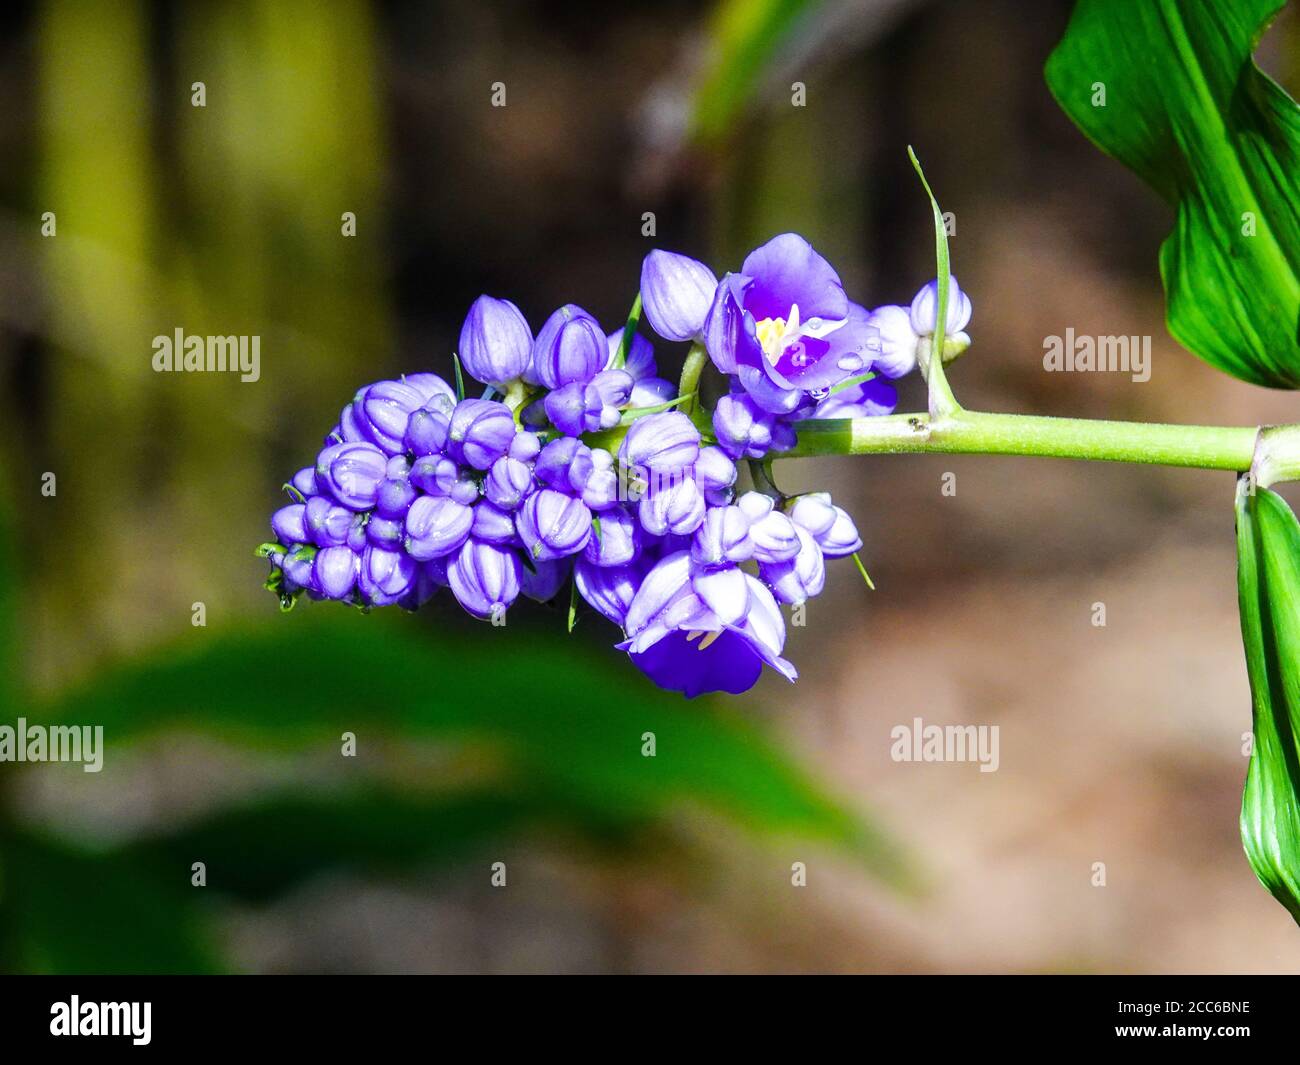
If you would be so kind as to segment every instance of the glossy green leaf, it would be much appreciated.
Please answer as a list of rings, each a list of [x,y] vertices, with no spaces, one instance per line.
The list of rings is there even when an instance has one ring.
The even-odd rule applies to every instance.
[[[1249,860],[1261,882],[1300,922],[1300,645],[1300,525],[1283,499],[1265,488],[1250,493],[1243,478],[1237,499],[1238,577],[1242,631],[1253,701],[1254,746],[1244,791],[1241,818],[1242,839]]]
[[[1286,0],[1079,0],[1064,37],[1046,64],[1047,83],[1065,113],[1102,149],[1131,168],[1176,208],[1175,229],[1161,248],[1160,263],[1166,292],[1168,328],[1177,340],[1212,365],[1246,381],[1275,387],[1300,388],[1300,109],[1280,87],[1259,70],[1251,58],[1260,36]]]

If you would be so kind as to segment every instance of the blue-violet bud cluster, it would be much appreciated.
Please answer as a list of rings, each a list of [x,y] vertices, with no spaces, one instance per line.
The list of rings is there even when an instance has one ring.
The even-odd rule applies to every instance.
[[[303,594],[367,608],[394,604],[414,610],[444,587],[469,614],[499,624],[520,595],[547,602],[567,588],[622,631],[616,646],[658,685],[693,696],[708,691],[743,692],[756,682],[765,664],[793,681],[797,671],[783,656],[786,632],[781,606],[798,606],[823,591],[827,561],[853,555],[863,545],[852,518],[822,491],[783,497],[760,465],[795,446],[801,419],[867,417],[891,413],[898,401],[893,384],[926,357],[935,328],[937,283],[925,286],[909,306],[865,307],[848,300],[836,271],[801,236],[785,234],[768,241],[722,278],[693,258],[656,249],[643,260],[640,288],[644,319],[662,340],[694,344],[727,379],[711,412],[658,373],[652,342],[632,329],[609,332],[586,310],[571,304],[556,309],[535,334],[521,310],[509,301],[482,295],[471,307],[459,335],[459,365],[487,389],[468,398],[436,374],[418,373],[365,386],[345,406],[317,456],[285,486],[292,500],[271,517],[275,541],[258,549],[274,566],[268,585],[287,608]],[[951,280],[944,350],[969,344],[970,299]],[[754,488],[741,487],[741,462],[761,467]]]

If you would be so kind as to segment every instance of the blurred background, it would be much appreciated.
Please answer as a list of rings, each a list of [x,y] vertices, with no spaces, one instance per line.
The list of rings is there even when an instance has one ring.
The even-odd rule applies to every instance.
[[[512,298],[536,327],[557,304],[579,302],[613,328],[627,314],[644,252],[657,245],[705,258],[721,273],[775,232],[800,231],[838,267],[852,299],[903,303],[934,271],[929,209],[905,155],[913,144],[954,227],[954,270],[975,302],[974,347],[950,375],[965,405],[988,410],[1227,424],[1300,420],[1295,397],[1229,381],[1167,338],[1156,256],[1172,214],[1139,180],[1092,148],[1055,107],[1040,72],[1069,15],[1069,0],[874,0],[576,3],[61,3],[7,7],[0,54],[0,367],[3,434],[0,719],[105,726],[104,769],[0,763],[0,967],[7,971],[1294,972],[1300,937],[1243,860],[1237,826],[1250,702],[1237,626],[1231,477],[1210,473],[984,457],[845,458],[777,464],[786,491],[826,488],[858,518],[875,593],[843,562],[787,647],[803,675],[795,688],[769,676],[745,699],[687,702],[657,693],[611,648],[617,632],[590,612],[566,638],[564,607],[521,606],[496,630],[437,600],[417,616],[306,604],[281,616],[254,553],[281,492],[360,384],[418,369],[448,374],[461,318],[479,292]],[[1000,727],[1000,769],[891,761],[890,731],[915,719]],[[1152,378],[1043,372],[1043,339],[1066,332],[1153,336]],[[153,336],[259,334],[262,378],[151,372]],[[1259,61],[1295,94],[1300,88],[1300,21],[1290,9],[1263,40]],[[683,352],[663,345],[659,362],[674,374]],[[912,382],[899,409],[924,405]]]

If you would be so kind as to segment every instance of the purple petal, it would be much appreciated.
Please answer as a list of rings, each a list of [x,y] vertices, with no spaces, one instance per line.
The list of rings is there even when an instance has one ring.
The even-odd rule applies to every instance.
[[[742,266],[742,273],[753,279],[753,285],[746,294],[744,305],[757,321],[772,318],[789,318],[792,306],[798,305],[802,321],[816,316],[831,321],[844,319],[848,312],[848,303],[839,276],[826,260],[803,238],[793,233],[786,233],[773,238],[748,256]]]

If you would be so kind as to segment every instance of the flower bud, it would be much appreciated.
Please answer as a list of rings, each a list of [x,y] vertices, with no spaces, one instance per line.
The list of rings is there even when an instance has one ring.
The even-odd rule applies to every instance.
[[[909,309],[895,305],[886,305],[873,310],[868,320],[879,332],[879,352],[875,355],[872,365],[873,370],[887,378],[894,379],[904,376],[916,368],[919,338],[912,326]],[[933,307],[930,313],[933,320]]]
[[[395,603],[410,591],[416,580],[418,572],[417,563],[404,551],[371,546],[366,547],[361,556],[358,577],[358,587],[364,599],[373,606],[386,606]]]
[[[746,492],[737,499],[736,504],[750,521],[750,535],[754,545],[753,558],[762,564],[789,561],[799,553],[800,543],[796,526],[786,515],[776,510],[772,499],[757,492]]]
[[[470,535],[476,540],[501,545],[510,544],[515,538],[516,532],[514,520],[510,513],[497,507],[487,500],[482,500],[473,507],[473,522]]]
[[[620,447],[619,458],[625,465],[642,468],[653,473],[671,473],[689,470],[699,456],[700,438],[698,430],[686,415],[678,411],[669,411],[642,417],[632,423]]]
[[[377,514],[371,514],[370,519],[366,524],[366,542],[379,547],[386,547],[395,551],[402,546],[402,537],[405,530],[403,522],[395,521],[391,518],[382,518]]]
[[[828,558],[837,558],[847,556],[861,549],[863,543],[853,520],[843,509],[835,506],[836,520],[830,530],[816,539],[823,554]]]
[[[935,331],[938,297],[938,280],[933,280],[926,284],[915,296],[910,307],[910,324],[913,331],[920,336],[933,336]],[[971,299],[959,288],[956,278],[950,275],[945,333],[945,337],[952,337],[964,330],[969,323],[972,315]]]
[[[418,457],[439,454],[446,449],[450,427],[449,412],[421,408],[411,413],[404,437],[404,447]]]
[[[278,562],[290,587],[290,591],[297,589],[315,589],[314,572],[314,562],[315,554],[314,549],[303,547],[299,545],[286,552]]]
[[[518,432],[512,440],[508,450],[509,457],[525,463],[530,463],[536,459],[542,447],[541,441],[537,434],[530,432]]]
[[[603,511],[613,507],[618,501],[619,481],[613,466],[613,457],[604,449],[592,449],[584,447],[576,453],[569,471],[569,483],[573,490],[578,492],[584,504],[592,510]]]
[[[674,400],[678,397],[678,389],[675,383],[660,377],[649,376],[637,380],[634,384],[627,403],[628,409],[655,407]]]
[[[356,585],[360,566],[360,557],[346,546],[331,546],[318,551],[313,562],[312,577],[314,589],[327,598],[342,600],[349,596]]]
[[[456,401],[456,390],[446,381],[438,375],[426,372],[407,375],[402,378],[403,383],[415,389],[421,396],[422,406],[428,409],[449,413]]]
[[[581,382],[574,382],[548,393],[543,400],[544,409],[551,424],[565,435],[575,437],[590,430],[586,427],[589,421],[598,422],[600,410],[599,396],[587,385]]]
[[[301,469],[293,476],[291,483],[293,487],[304,499],[315,494],[319,491],[317,487],[314,467],[309,466]]]
[[[318,483],[325,487],[340,505],[356,511],[367,510],[374,506],[379,486],[385,475],[387,456],[374,444],[362,442],[347,442],[326,447],[318,456],[316,470]]]
[[[635,560],[641,554],[643,537],[640,524],[633,514],[620,506],[601,513],[598,519],[598,528],[593,524],[593,532],[584,549],[582,557],[594,565],[603,566],[621,566]]]
[[[438,455],[430,455],[417,458],[411,468],[408,478],[410,484],[420,491],[430,495],[447,496],[460,475],[460,470],[452,460]]]
[[[717,402],[712,419],[715,436],[719,445],[732,459],[764,457],[774,444],[774,434],[779,427],[788,429],[771,414],[760,407],[753,397],[743,391],[721,397]],[[793,438],[793,430],[788,432]]]
[[[738,472],[735,464],[719,446],[709,446],[701,449],[695,465],[695,478],[703,490],[708,491],[728,488],[736,482]]]
[[[603,370],[592,378],[590,385],[599,398],[601,405],[601,415],[599,428],[611,428],[619,422],[619,410],[627,403],[635,383],[630,373],[622,369]]]
[[[367,513],[355,513],[350,515],[351,519],[346,533],[345,544],[356,553],[361,554],[365,549],[368,543],[368,538],[366,534],[367,520]]]
[[[406,537],[404,543],[406,551],[417,561],[426,561],[447,556],[461,547],[468,537],[474,520],[473,509],[448,497],[421,496],[412,503],[407,515],[405,525]]]
[[[532,490],[534,481],[532,472],[527,463],[508,455],[497,460],[492,466],[484,480],[484,494],[489,501],[503,510],[512,511],[519,507],[528,493]]]
[[[566,558],[557,560],[535,561],[531,569],[527,566],[521,566],[520,573],[521,594],[538,602],[548,602],[555,597],[568,579],[572,571],[572,559]]]
[[[795,523],[809,532],[815,540],[829,532],[836,520],[838,508],[832,503],[831,495],[826,492],[812,492],[795,497],[787,508],[788,514]]]
[[[776,600],[793,605],[805,602],[808,598],[815,597],[823,590],[825,581],[825,568],[822,551],[808,531],[796,524],[795,529],[800,545],[799,550],[794,558],[781,562],[760,564],[759,570],[761,578],[771,587]]]
[[[341,413],[339,423],[329,435],[326,440],[326,445],[338,442],[361,442],[374,443],[359,421],[355,409],[355,398],[354,401],[344,408]]]
[[[718,285],[717,278],[705,264],[683,255],[656,249],[650,252],[643,261],[640,288],[645,317],[656,333],[668,340],[682,341],[694,338],[701,333]]]
[[[633,337],[622,368],[637,382],[654,377],[657,371],[653,348],[649,340],[637,332]],[[622,345],[624,330],[621,328],[608,334],[609,359],[606,364],[606,368],[614,368],[613,363]]]
[[[797,497],[789,509],[789,515],[794,522],[809,532],[827,558],[836,558],[846,556],[860,549],[862,542],[852,518],[841,508],[833,504],[829,493],[819,492]]]
[[[553,440],[542,448],[537,458],[533,472],[540,483],[570,494],[573,490],[570,480],[570,470],[579,454],[587,448],[575,437],[562,437]]]
[[[404,439],[410,414],[421,407],[423,399],[418,391],[406,384],[398,381],[382,381],[371,385],[358,394],[351,407],[357,425],[368,439],[390,455],[398,454],[405,450]]]
[[[715,566],[746,561],[754,555],[754,545],[749,533],[750,521],[740,507],[732,505],[707,509],[702,525],[695,532],[691,548],[691,557],[696,563],[706,566]]]
[[[400,479],[386,478],[380,485],[378,490],[375,509],[379,516],[400,521],[405,515],[417,493],[415,488],[406,477]]]
[[[531,370],[537,381],[551,390],[575,382],[586,382],[603,368],[608,358],[608,343],[604,333],[594,318],[579,307],[571,304],[560,308],[552,314],[539,332],[533,347]]]
[[[471,539],[466,542],[447,570],[448,582],[457,600],[467,612],[484,619],[492,618],[511,605],[520,593],[522,567],[518,557],[513,550]]]
[[[551,560],[571,555],[583,548],[591,535],[591,512],[581,501],[550,488],[543,488],[531,495],[519,510],[516,520],[517,530],[530,557],[537,560]]]
[[[397,600],[397,605],[408,611],[414,611],[431,599],[438,589],[447,586],[446,568],[443,560],[434,560],[417,565],[415,579],[410,588]]]
[[[516,431],[512,411],[502,403],[490,400],[471,399],[458,402],[452,413],[449,429],[448,450],[453,458],[479,470],[486,470],[507,451]]]
[[[641,499],[638,505],[638,517],[645,530],[655,535],[687,535],[694,532],[704,519],[706,507],[702,492],[694,479],[686,478],[654,491],[649,495]]]
[[[509,301],[482,295],[475,300],[462,326],[459,337],[458,356],[465,369],[472,377],[487,384],[500,385],[522,375],[529,365],[533,346],[533,336],[525,318],[516,306]]]
[[[281,544],[304,543],[308,541],[305,519],[306,508],[305,504],[293,504],[281,508],[274,513],[271,522],[271,529]]]

